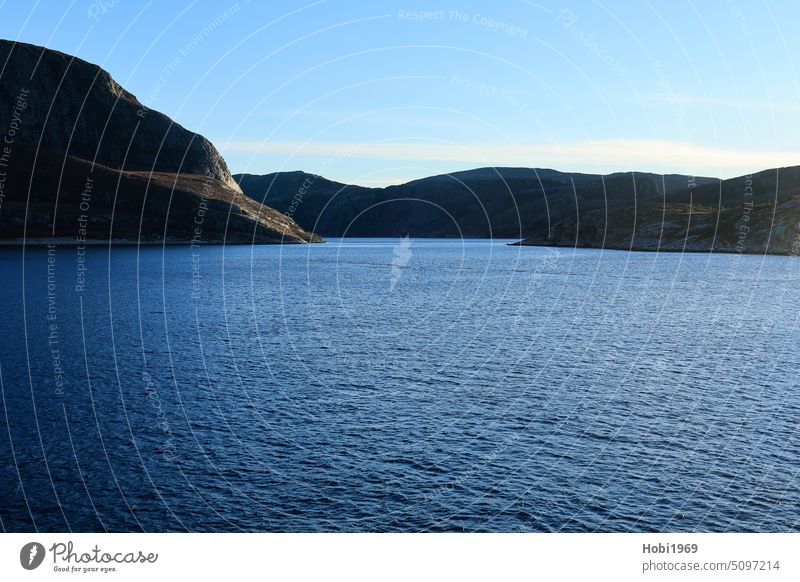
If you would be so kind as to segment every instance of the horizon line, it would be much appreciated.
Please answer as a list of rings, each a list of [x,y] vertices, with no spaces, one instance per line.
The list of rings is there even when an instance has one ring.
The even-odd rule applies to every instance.
[[[677,175],[725,180],[770,170],[800,165],[800,152],[767,152],[751,150],[717,148],[677,141],[609,139],[556,144],[492,145],[393,142],[360,143],[346,142],[219,142],[223,158],[230,159],[232,153],[249,153],[252,157],[242,170],[232,173],[262,175],[280,172],[296,158],[318,158],[320,163],[299,163],[295,167],[315,166],[305,172],[350,185],[362,183],[397,185],[424,178],[486,168],[551,169],[565,174],[572,173],[607,175],[636,172],[663,175]],[[440,171],[431,166],[413,166],[420,171],[417,175],[380,177],[381,172],[391,170],[392,166],[355,176],[350,172],[332,171],[339,162],[359,160],[413,161],[430,164],[451,163],[459,169]],[[283,166],[262,174],[254,174],[250,168],[257,164],[255,158],[260,155],[284,157]],[[496,160],[503,160],[502,164],[492,163]],[[625,171],[612,168],[628,167]]]

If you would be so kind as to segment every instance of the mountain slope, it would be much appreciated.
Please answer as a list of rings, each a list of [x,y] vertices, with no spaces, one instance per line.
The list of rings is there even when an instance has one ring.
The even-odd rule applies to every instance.
[[[329,236],[419,236],[523,238],[545,233],[555,225],[577,213],[617,206],[632,206],[638,201],[657,201],[687,190],[688,176],[622,173],[605,176],[575,173],[564,173],[549,169],[513,168],[482,168],[416,180],[402,185],[383,188],[365,188],[341,184],[300,172],[277,173],[264,176],[234,175],[245,193],[282,211],[289,211],[295,202],[294,218],[303,226]],[[697,184],[712,184],[715,180],[697,177]],[[302,188],[301,201],[296,197]]]
[[[187,130],[159,112],[147,109],[100,67],[59,52],[32,45],[0,40],[0,130],[6,146],[0,158],[0,239],[55,237],[183,242],[305,242],[320,240],[275,210],[255,204],[240,191],[221,156],[207,139]],[[80,229],[77,221],[83,217],[86,227]]]
[[[299,224],[328,236],[419,236],[520,238],[523,245],[575,246],[632,250],[702,251],[791,254],[800,223],[800,166],[770,170],[727,180],[635,172],[604,175],[564,173],[548,169],[512,168],[483,168],[431,177],[388,188],[365,188],[343,184],[300,172],[284,172],[264,176],[240,175],[233,176],[247,195],[293,214]]]
[[[662,201],[645,200],[636,205],[621,205],[605,211],[596,209],[578,213],[557,223],[547,232],[541,232],[519,243],[530,245],[574,246],[654,251],[735,252],[754,254],[796,254],[797,237],[800,232],[800,167],[788,167],[762,171],[755,174],[698,186],[689,192],[672,192]]]

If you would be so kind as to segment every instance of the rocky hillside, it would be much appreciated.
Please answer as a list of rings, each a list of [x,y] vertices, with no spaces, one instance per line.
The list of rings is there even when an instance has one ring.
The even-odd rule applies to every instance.
[[[179,242],[305,242],[322,240],[297,226],[291,219],[243,195],[217,150],[206,138],[187,130],[157,111],[149,110],[99,67],[63,53],[36,46],[0,40],[0,138],[4,141],[0,159],[0,239],[38,239],[54,237]]]
[[[789,167],[763,171],[755,174],[698,186],[687,192],[674,191],[661,200],[645,200],[636,205],[615,203],[607,209],[592,209],[577,213],[554,224],[550,230],[537,233],[519,244],[528,245],[573,246],[647,251],[738,252],[752,254],[798,254],[800,247],[800,167]]]
[[[800,222],[800,166],[770,170],[729,180],[633,172],[604,175],[565,173],[547,169],[511,168],[484,168],[421,179],[406,184],[384,188],[365,188],[343,184],[300,172],[285,172],[262,176],[234,175],[245,193],[280,210],[290,212],[301,226],[329,236],[389,236],[505,238],[525,239],[520,244],[646,250],[701,251],[790,254]]]
[[[637,201],[658,202],[671,195],[688,192],[688,176],[639,173],[622,173],[605,176],[576,173],[564,173],[549,169],[513,168],[483,168],[426,178],[387,188],[366,188],[341,184],[300,172],[286,172],[262,176],[234,175],[245,193],[282,211],[291,211],[298,224],[329,236],[418,236],[524,238],[543,233],[580,212],[604,209],[608,205],[634,206]],[[712,184],[715,180],[696,177],[696,184]]]

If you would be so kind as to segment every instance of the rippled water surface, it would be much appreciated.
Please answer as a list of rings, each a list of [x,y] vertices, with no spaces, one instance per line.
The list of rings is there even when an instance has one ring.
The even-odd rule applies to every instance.
[[[506,241],[350,240],[310,246],[94,248],[79,262],[76,248],[0,250],[2,411],[0,417],[0,517],[4,530],[407,531],[780,531],[800,529],[798,348],[798,266],[792,258],[638,253],[505,246]]]

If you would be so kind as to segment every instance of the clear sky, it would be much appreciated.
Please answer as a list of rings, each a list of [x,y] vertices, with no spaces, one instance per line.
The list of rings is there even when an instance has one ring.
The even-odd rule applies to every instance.
[[[799,2],[738,0],[558,2],[517,0],[480,1],[249,1],[141,2],[130,0],[0,1],[1,37],[52,47],[101,65],[143,102],[214,141],[234,172],[264,173],[301,169],[342,181],[370,185],[389,184],[438,173],[482,166],[528,166],[595,172],[642,170],[728,177],[775,166],[800,164],[800,67]]]

